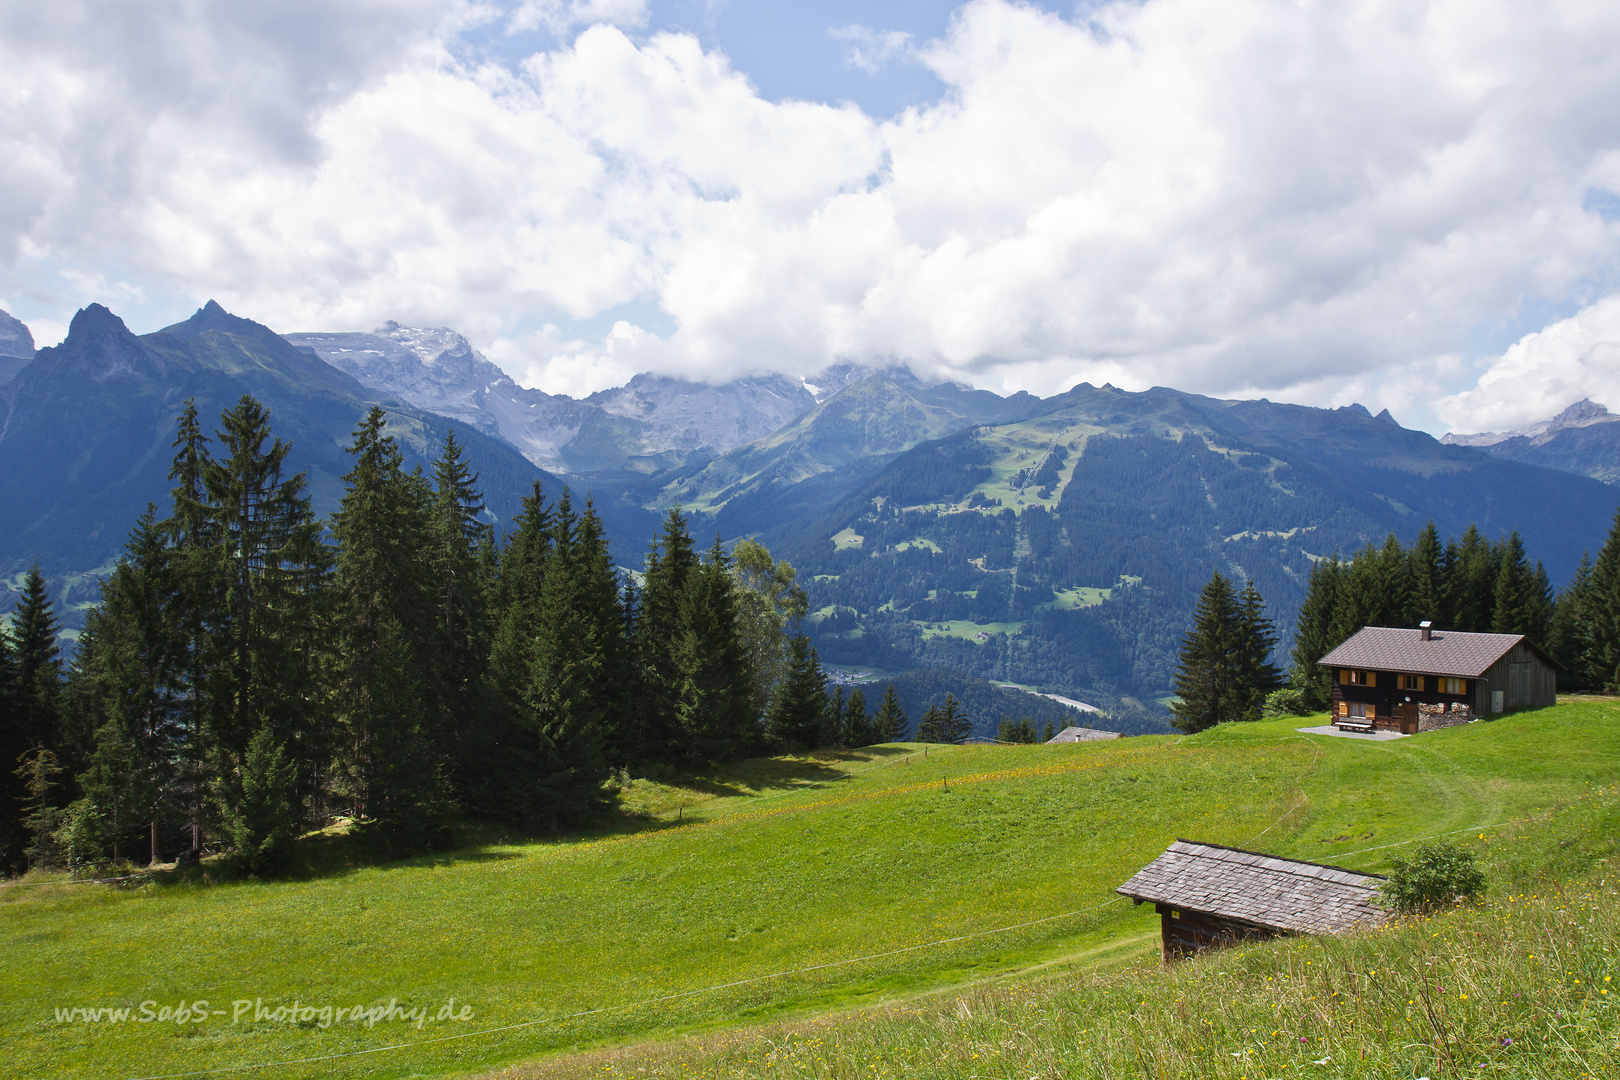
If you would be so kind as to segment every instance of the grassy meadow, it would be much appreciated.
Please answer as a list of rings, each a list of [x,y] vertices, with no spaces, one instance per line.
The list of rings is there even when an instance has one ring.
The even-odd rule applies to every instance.
[[[1230,726],[1192,737],[1164,736],[1065,746],[882,747],[825,757],[753,761],[677,783],[637,780],[621,793],[623,818],[588,836],[524,842],[488,837],[441,856],[371,866],[341,837],[310,843],[310,867],[284,882],[225,881],[205,870],[113,886],[32,883],[0,889],[0,1035],[9,1072],[24,1076],[141,1077],[270,1064],[254,1076],[403,1076],[478,1073],[529,1060],[523,1068],[619,1068],[612,1047],[681,1039],[650,1067],[699,1071],[678,1048],[708,1047],[703,1058],[747,1075],[897,1074],[903,1060],[952,1076],[1063,1075],[1085,1057],[1072,1040],[1112,1039],[1099,1075],[1280,1075],[1283,1058],[1259,1057],[1272,1072],[1228,1071],[1247,1062],[1247,1045],[1187,1071],[1207,1049],[1264,1015],[1281,1018],[1317,976],[1288,966],[1416,933],[1411,927],[1344,942],[1293,942],[1222,955],[1218,977],[1209,961],[1157,973],[1157,917],[1111,891],[1178,835],[1376,871],[1408,840],[1447,832],[1482,851],[1496,887],[1545,873],[1547,858],[1569,857],[1571,873],[1591,871],[1601,856],[1575,825],[1609,805],[1620,774],[1620,703],[1595,700],[1385,743],[1298,734],[1299,720]],[[1494,907],[1438,921],[1433,942],[1485,942],[1504,912]],[[741,1032],[786,1032],[838,1050],[792,1063]],[[128,1022],[56,1018],[72,1008],[134,1010]],[[975,1047],[1023,1040],[1028,1053],[994,1063]],[[1614,905],[1593,900],[1608,933],[1613,950]],[[1040,1058],[1042,1040],[1070,1046],[1067,1057]],[[171,1016],[136,1023],[146,1001]]]

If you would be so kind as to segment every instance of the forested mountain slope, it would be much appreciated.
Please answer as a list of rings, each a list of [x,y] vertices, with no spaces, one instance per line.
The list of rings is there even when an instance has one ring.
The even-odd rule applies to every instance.
[[[1495,459],[1471,448],[1447,446],[1357,406],[1326,410],[1253,401],[1227,402],[1160,388],[1140,393],[1084,385],[1041,403],[1038,414],[923,444],[902,455],[825,515],[768,530],[764,539],[802,569],[817,618],[817,646],[828,660],[897,669],[924,664],[956,665],[974,673],[1066,691],[1109,708],[1167,695],[1177,650],[1196,591],[1214,569],[1255,581],[1287,639],[1313,560],[1397,533],[1407,541],[1432,517],[1444,537],[1476,524],[1489,537],[1515,530],[1557,583],[1568,579],[1585,549],[1601,547],[1617,504],[1613,489],[1590,479]]]

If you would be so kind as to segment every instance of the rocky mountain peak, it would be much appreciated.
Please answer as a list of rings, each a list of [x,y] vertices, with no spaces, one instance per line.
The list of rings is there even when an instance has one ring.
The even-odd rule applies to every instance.
[[[166,372],[167,364],[132,333],[121,318],[102,305],[93,303],[77,312],[71,322],[68,335],[60,345],[42,350],[36,356],[36,363],[43,361],[53,374],[76,373],[98,381],[128,378],[141,378]]]
[[[188,319],[164,328],[159,331],[184,340],[188,340],[206,332],[217,331],[236,335],[265,343],[281,344],[279,335],[265,325],[231,314],[216,301],[211,299]]]
[[[1583,398],[1560,413],[1550,422],[1549,430],[1586,425],[1608,421],[1615,418],[1604,405],[1593,402],[1588,398]]]
[[[35,355],[35,343],[29,328],[23,323],[4,311],[0,309],[0,356],[30,359]]]

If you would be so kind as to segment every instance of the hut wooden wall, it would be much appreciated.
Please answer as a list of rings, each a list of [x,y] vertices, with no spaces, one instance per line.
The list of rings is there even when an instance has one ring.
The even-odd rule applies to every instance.
[[[1277,936],[1278,931],[1211,915],[1174,908],[1161,904],[1155,904],[1156,909],[1161,917],[1161,937],[1162,957],[1165,963],[1209,949],[1221,947],[1240,941],[1255,940]]]
[[[1504,711],[1556,705],[1556,671],[1521,642],[1486,671],[1484,678],[1476,682],[1473,707],[1476,715],[1491,715],[1491,691],[1501,690],[1504,696]]]

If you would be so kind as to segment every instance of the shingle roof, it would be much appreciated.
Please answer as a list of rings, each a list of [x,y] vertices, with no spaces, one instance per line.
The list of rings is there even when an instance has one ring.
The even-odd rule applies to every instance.
[[[1134,899],[1236,920],[1272,929],[1308,933],[1336,933],[1381,924],[1387,914],[1373,903],[1374,892],[1382,880],[1380,876],[1179,839],[1160,856],[1115,891]]]
[[[1478,678],[1521,641],[1550,665],[1558,666],[1523,635],[1434,631],[1430,641],[1422,641],[1421,630],[1366,626],[1319,660],[1321,666],[1357,668],[1472,678]]]
[[[1046,745],[1119,738],[1121,733],[1076,726],[1068,726],[1052,738],[1046,741]]]

